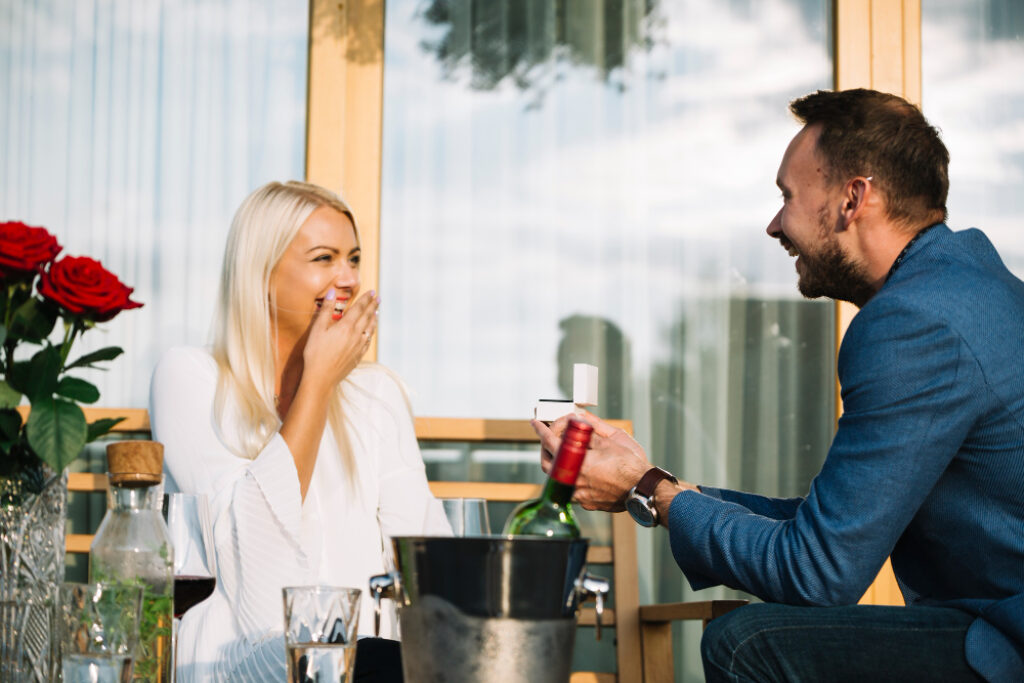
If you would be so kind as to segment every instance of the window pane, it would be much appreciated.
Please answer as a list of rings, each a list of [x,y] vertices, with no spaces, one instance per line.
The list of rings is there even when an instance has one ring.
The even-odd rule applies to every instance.
[[[1024,100],[1024,22],[1024,6],[1017,0],[982,0],[966,3],[955,0],[925,0],[922,4],[922,93],[924,114],[940,129],[951,156],[950,170],[949,221],[953,229],[980,228],[991,238],[1007,265],[1019,276],[1024,276],[1024,238],[1020,229],[1024,216]]]
[[[831,303],[803,301],[796,292],[793,261],[763,230],[781,204],[773,181],[785,146],[798,128],[785,108],[790,98],[831,84],[830,3],[818,1],[732,2],[571,1],[397,0],[386,6],[380,358],[407,379],[419,414],[525,418],[537,399],[569,396],[572,362],[592,362],[601,366],[601,414],[632,419],[657,461],[685,458],[685,477],[722,484],[761,484],[790,493],[802,493],[826,450],[833,423],[833,311]]]
[[[600,415],[630,418],[654,461],[693,481],[792,495],[805,493],[828,448],[834,421],[834,308],[830,302],[806,302],[797,295],[793,261],[763,230],[781,204],[773,181],[784,149],[798,128],[786,109],[791,98],[832,85],[831,2],[820,0],[729,1],[581,0],[392,0],[386,6],[382,219],[380,359],[406,378],[419,414],[527,418],[537,398],[570,397],[572,363],[589,362],[601,367]],[[641,536],[642,600],[674,600],[686,592],[661,537]],[[700,664],[691,638],[681,667],[699,680]],[[503,473],[511,479],[525,476],[518,463]]]
[[[254,187],[270,179],[303,177],[305,114],[308,10],[288,0],[154,2],[127,0],[13,0],[0,7],[0,206],[0,217],[48,227],[65,247],[65,254],[93,256],[136,290],[134,297],[146,306],[120,316],[84,338],[76,352],[116,343],[127,353],[91,378],[102,390],[101,404],[109,406],[146,406],[151,370],[159,353],[174,344],[206,342],[216,292],[224,241],[234,209]]]

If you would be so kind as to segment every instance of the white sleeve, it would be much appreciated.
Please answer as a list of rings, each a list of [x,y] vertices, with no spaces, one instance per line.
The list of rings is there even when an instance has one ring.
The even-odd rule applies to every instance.
[[[268,630],[277,632],[283,629],[281,589],[285,586],[309,583],[310,571],[309,560],[301,545],[301,497],[297,487],[297,475],[291,455],[282,437],[277,433],[237,481],[221,495],[226,500],[219,505],[226,511],[215,534],[218,551],[218,572],[242,633],[253,642],[266,638]],[[283,490],[292,479],[296,482],[294,505],[282,506]],[[276,514],[283,506],[290,514],[285,517]],[[226,548],[223,563],[219,551]]]
[[[213,415],[213,399],[217,381],[217,367],[210,354],[199,349],[179,348],[166,353],[155,370],[151,386],[150,407],[153,437],[165,445],[164,464],[168,489],[209,495],[216,549],[218,590],[224,591],[243,641],[228,649],[232,662],[223,662],[229,670],[249,667],[260,657],[261,644],[283,631],[281,587],[309,582],[310,565],[300,543],[302,502],[295,463],[282,437],[277,433],[253,461],[234,455],[221,440]]]
[[[383,533],[388,536],[417,535],[453,535],[440,501],[433,497],[427,481],[425,467],[415,434],[413,421],[403,389],[388,372],[381,370],[382,381],[374,388],[373,393],[380,407],[378,432],[381,439],[378,447],[379,517]]]
[[[285,659],[285,646],[283,633],[276,633],[256,642],[236,641],[227,649],[223,658],[217,662],[215,679],[229,681],[233,683],[263,683],[267,681],[286,681],[287,673]]]

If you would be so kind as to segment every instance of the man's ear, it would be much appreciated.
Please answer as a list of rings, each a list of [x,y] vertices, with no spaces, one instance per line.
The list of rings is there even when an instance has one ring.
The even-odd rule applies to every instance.
[[[843,218],[845,223],[849,224],[858,219],[866,208],[870,197],[873,192],[871,177],[857,176],[846,183],[841,198],[840,214]]]

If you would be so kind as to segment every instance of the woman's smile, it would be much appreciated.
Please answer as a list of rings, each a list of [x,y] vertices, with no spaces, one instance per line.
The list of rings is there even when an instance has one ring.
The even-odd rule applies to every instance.
[[[335,300],[335,304],[334,306],[335,310],[344,310],[347,306],[348,301],[350,300],[350,296],[338,296]],[[316,310],[320,310],[322,308],[324,297],[320,297],[315,300],[315,306]]]

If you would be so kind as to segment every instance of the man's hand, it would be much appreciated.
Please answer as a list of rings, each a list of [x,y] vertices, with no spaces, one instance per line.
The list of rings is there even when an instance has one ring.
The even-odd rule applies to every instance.
[[[546,474],[550,469],[570,417],[580,417],[595,428],[577,482],[573,499],[581,504],[584,509],[617,512],[625,510],[625,498],[651,465],[642,447],[623,430],[613,427],[590,413],[579,416],[564,416],[553,422],[550,428],[540,421],[534,420],[530,423],[540,438],[542,447],[542,467]]]

